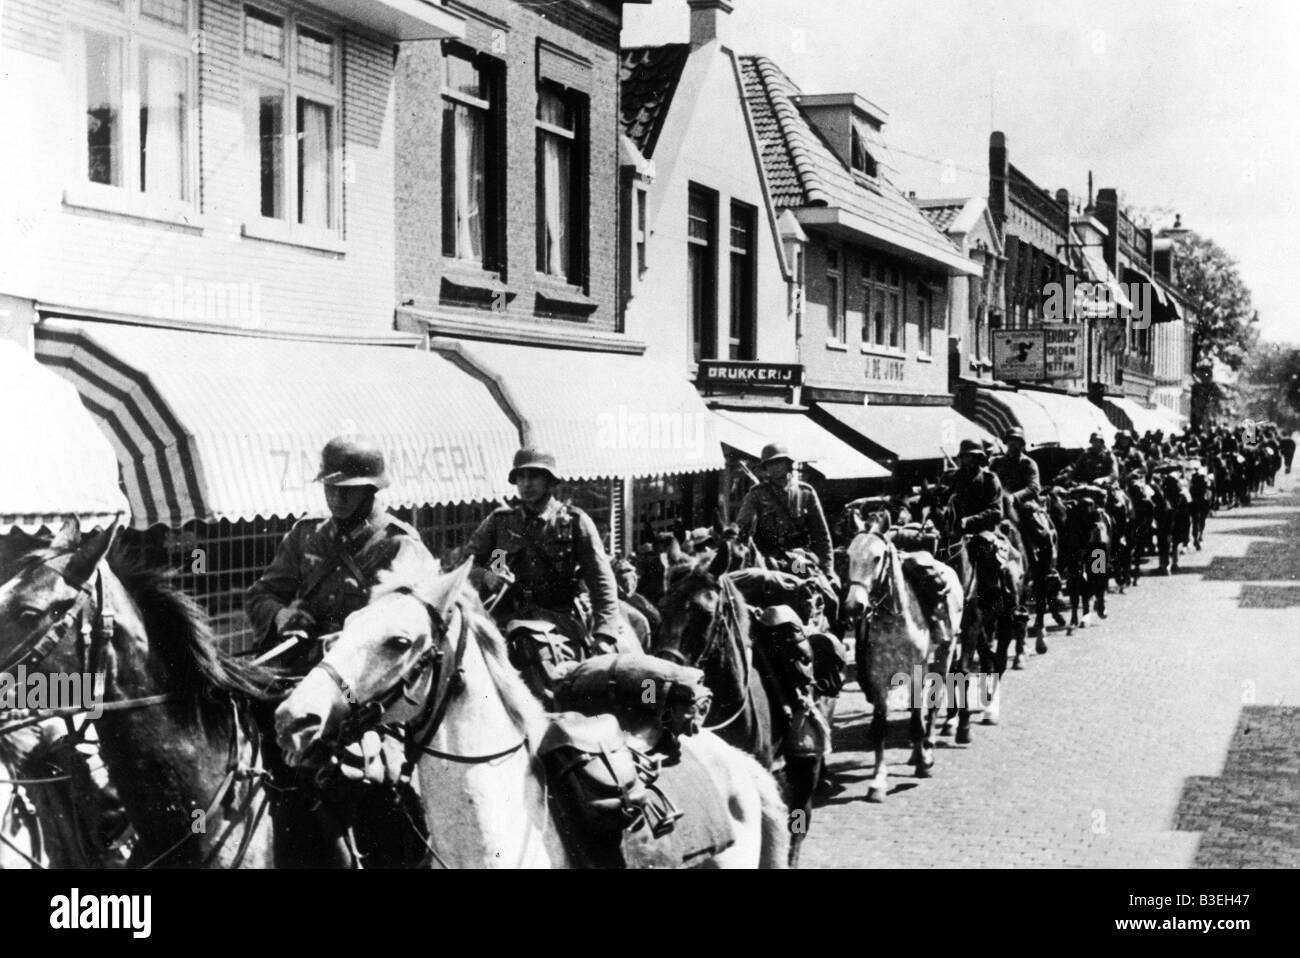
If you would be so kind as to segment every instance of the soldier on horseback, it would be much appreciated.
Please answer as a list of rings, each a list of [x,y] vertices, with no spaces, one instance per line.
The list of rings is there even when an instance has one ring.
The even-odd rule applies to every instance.
[[[552,623],[565,637],[586,646],[589,637],[593,653],[636,650],[639,646],[631,635],[624,638],[614,573],[594,522],[581,508],[557,500],[552,493],[558,483],[555,456],[539,450],[521,449],[515,456],[507,479],[516,486],[520,503],[495,509],[477,528],[462,551],[482,570],[482,584],[489,593],[509,586],[494,612],[500,620],[540,618]],[[584,585],[591,607],[589,632],[575,604]]]
[[[1141,451],[1135,444],[1132,433],[1124,428],[1116,432],[1114,443],[1114,457],[1116,461],[1118,474],[1122,478],[1129,474],[1138,479],[1142,479],[1146,477],[1148,465],[1146,458]]]
[[[1087,483],[1105,479],[1113,479],[1119,477],[1115,457],[1106,447],[1104,437],[1100,432],[1093,432],[1089,438],[1090,446],[1077,461],[1062,474],[1062,482]]]
[[[1024,430],[1013,426],[1004,433],[1003,442],[1008,452],[993,461],[989,469],[1002,484],[1006,517],[1019,529],[1026,556],[1026,568],[1036,571],[1033,580],[1035,588],[1038,617],[1034,632],[1037,652],[1042,655],[1048,650],[1043,634],[1042,619],[1048,600],[1048,593],[1057,588],[1058,580],[1055,568],[1056,559],[1050,522],[1040,498],[1041,486],[1038,466],[1025,452]],[[1014,668],[1019,668],[1024,652],[1018,649]],[[1027,617],[1027,609],[1017,609]]]
[[[998,527],[1005,517],[1002,485],[996,474],[987,469],[987,456],[980,444],[970,439],[961,441],[958,458],[959,467],[952,484],[951,501],[956,533],[968,537],[967,549],[974,565],[992,576],[1004,608],[1009,612],[1016,610],[1018,603],[1017,591],[999,557],[1000,550]]]
[[[755,546],[779,569],[812,578],[823,592],[829,621],[834,622],[838,619],[838,581],[833,569],[831,540],[828,526],[818,495],[811,485],[792,478],[793,459],[786,444],[774,442],[764,446],[761,458],[765,481],[753,487],[742,501],[736,520],[739,534],[743,538],[752,536]],[[817,563],[814,568],[802,562],[800,551],[811,553]]]
[[[433,561],[414,528],[387,512],[377,494],[389,485],[382,450],[367,441],[342,435],[325,444],[317,480],[323,484],[330,518],[301,518],[281,542],[270,566],[246,593],[245,611],[259,640],[259,650],[282,649],[273,662],[294,675],[305,675],[322,657],[320,638],[340,631],[347,616],[366,605],[379,573],[410,561]],[[320,794],[307,775],[285,766],[268,720],[263,742],[266,767],[278,781],[290,784],[272,789],[277,862],[295,866],[307,864],[341,864],[343,825],[328,807],[319,819],[316,808]],[[344,765],[346,777],[395,782],[403,758],[397,742],[370,734],[349,751],[360,760],[361,772]],[[406,833],[410,828],[397,824],[390,793],[381,798],[369,789],[349,817],[355,819],[364,854],[372,821],[375,832]]]

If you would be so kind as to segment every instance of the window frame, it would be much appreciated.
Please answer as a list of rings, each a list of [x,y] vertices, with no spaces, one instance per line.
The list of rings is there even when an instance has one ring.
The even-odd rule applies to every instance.
[[[847,316],[845,296],[844,270],[846,257],[843,248],[836,246],[826,246],[825,251],[825,272],[828,290],[827,305],[827,347],[839,349],[847,348]]]
[[[199,148],[199,63],[197,32],[199,0],[188,0],[184,27],[170,27],[143,15],[141,0],[121,0],[114,6],[101,0],[75,0],[66,6],[61,59],[70,108],[66,111],[65,186],[63,199],[66,206],[91,208],[168,221],[192,221],[201,201]],[[183,121],[184,143],[181,170],[185,185],[184,198],[167,197],[140,188],[141,162],[140,110],[143,85],[142,54],[145,49],[182,58],[185,64],[186,102]],[[119,101],[120,182],[115,184],[91,181],[87,167],[86,117],[88,109],[85,74],[74,65],[77,58],[85,58],[85,37],[87,30],[116,40],[120,54],[120,75],[116,78]]]
[[[441,185],[443,195],[440,199],[442,223],[439,239],[439,252],[444,260],[462,267],[478,268],[504,279],[508,260],[508,245],[505,241],[504,214],[506,189],[504,135],[506,92],[506,67],[502,60],[460,43],[448,43],[442,51],[443,71],[440,87],[440,102],[443,106],[440,147]],[[458,256],[448,252],[446,241],[447,197],[445,159],[447,139],[450,133],[446,121],[446,105],[447,101],[484,112],[484,210],[482,214],[484,229],[482,257],[477,261],[472,257]],[[487,86],[489,97],[485,100],[451,89],[446,82],[446,61],[450,56],[473,61]]]
[[[757,206],[733,199],[729,203],[728,240],[729,270],[729,358],[736,360],[753,360],[757,358],[757,306],[756,283]],[[734,239],[738,218],[748,238],[747,249],[737,249]],[[742,303],[737,303],[737,259],[743,269],[741,283]]]
[[[239,23],[240,92],[245,154],[246,211],[243,229],[244,235],[289,242],[319,238],[326,247],[345,237],[345,193],[343,177],[343,32],[340,26],[275,0],[241,0]],[[329,225],[323,227],[299,222],[302,212],[299,200],[300,133],[298,129],[298,102],[301,98],[330,108],[329,151]],[[277,217],[261,214],[261,155],[249,138],[249,92],[252,85],[280,90],[284,107],[283,147],[282,151],[284,215]],[[281,20],[284,28],[284,58],[281,64],[251,55],[243,46],[249,7]],[[298,68],[298,42],[299,27],[332,39],[334,44],[333,77],[328,81],[316,75],[302,73]]]
[[[718,273],[719,269],[718,236],[718,193],[693,181],[687,185],[687,229],[686,234],[688,261],[687,277],[688,327],[688,346],[693,362],[717,358],[718,344]],[[694,215],[691,211],[692,199],[697,199],[706,204],[705,219],[707,237],[703,239],[692,236],[690,226]],[[703,306],[698,325],[696,310],[690,307],[696,305],[693,264],[696,258],[702,259],[704,265],[703,288],[700,301]]]
[[[545,282],[558,282],[586,292],[589,284],[590,211],[590,178],[589,167],[591,102],[586,92],[540,76],[535,85],[536,106],[534,110],[535,222],[535,249],[534,265],[537,276]],[[542,231],[545,225],[542,155],[543,134],[561,137],[570,140],[569,169],[569,220],[568,229],[569,261],[566,275],[550,273],[542,262]],[[574,129],[568,130],[542,120],[537,115],[543,89],[548,89],[562,98],[572,112]]]

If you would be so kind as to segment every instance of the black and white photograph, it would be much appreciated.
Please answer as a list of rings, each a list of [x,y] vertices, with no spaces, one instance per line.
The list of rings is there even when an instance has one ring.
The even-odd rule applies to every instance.
[[[0,2],[0,798],[0,868],[68,874],[33,926],[149,936],[149,896],[111,897],[141,870],[797,869],[929,870],[1111,873],[1221,870],[1212,895],[1175,876],[1114,884],[1088,920],[1139,942],[1167,929],[1238,941],[1252,924],[1240,870],[1300,868],[1300,486],[1291,473],[1300,423],[1300,326],[1291,278],[1300,259],[1300,6],[1275,0],[83,0]],[[325,874],[309,876],[312,897],[335,897]]]

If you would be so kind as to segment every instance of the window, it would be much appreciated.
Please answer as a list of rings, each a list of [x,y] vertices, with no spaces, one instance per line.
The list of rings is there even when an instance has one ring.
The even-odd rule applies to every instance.
[[[469,262],[488,270],[502,267],[498,234],[500,185],[500,138],[498,130],[501,117],[501,71],[499,62],[461,49],[449,49],[444,57],[442,152],[442,256]]]
[[[340,207],[338,163],[339,144],[338,41],[329,31],[298,22],[296,13],[282,15],[259,7],[245,6],[243,26],[245,138],[256,198],[249,201],[259,218],[284,222],[290,230],[333,232],[340,228]]]
[[[165,204],[191,204],[194,199],[193,113],[194,59],[191,49],[191,6],[188,0],[124,0],[111,6],[103,3],[78,7],[68,35],[68,67],[73,89],[78,182],[120,189],[129,203],[136,197]]]
[[[717,195],[693,185],[688,192],[688,304],[693,358],[697,361],[716,357],[716,237]]]
[[[877,164],[870,152],[865,137],[855,122],[851,135],[851,169],[868,177],[875,178],[878,172]]]
[[[537,271],[575,285],[584,285],[585,215],[585,129],[587,110],[585,97],[548,82],[539,83],[536,125]]]
[[[731,206],[730,235],[730,359],[751,360],[756,358],[755,274],[754,259],[756,209],[752,205],[732,201]]]
[[[647,216],[648,190],[642,187],[636,187],[633,193],[634,208],[633,233],[635,264],[638,279],[643,276],[647,267]]]
[[[932,351],[933,304],[929,293],[922,287],[917,303],[918,329],[918,351],[923,354],[930,355]]]
[[[888,295],[888,347],[900,350],[905,348],[905,339],[903,325],[902,302],[901,293],[892,290]]]
[[[839,344],[846,343],[846,322],[843,285],[842,280],[842,263],[840,250],[828,249],[826,253],[827,285],[828,294],[827,309],[827,332],[829,341]]]

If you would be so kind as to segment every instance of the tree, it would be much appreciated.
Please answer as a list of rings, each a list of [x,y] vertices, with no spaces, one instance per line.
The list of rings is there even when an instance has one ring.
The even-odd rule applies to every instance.
[[[1300,426],[1300,348],[1290,344],[1262,343],[1254,353],[1246,371],[1242,413],[1250,418],[1271,420],[1288,430]]]
[[[1225,409],[1231,394],[1213,377],[1216,362],[1235,372],[1243,368],[1258,338],[1258,313],[1253,309],[1250,291],[1240,277],[1235,260],[1215,242],[1192,231],[1175,236],[1178,286],[1190,300],[1192,314],[1188,320],[1192,334],[1192,419],[1198,425]]]

